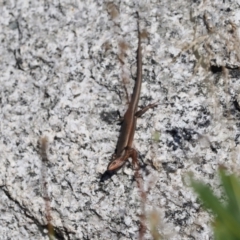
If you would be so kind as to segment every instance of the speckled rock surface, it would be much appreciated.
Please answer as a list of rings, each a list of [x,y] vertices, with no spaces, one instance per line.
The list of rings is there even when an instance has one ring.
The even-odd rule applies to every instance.
[[[109,181],[99,183],[101,175],[105,170],[115,149],[119,133],[118,110],[123,115],[127,105],[122,79],[127,78],[126,86],[130,94],[136,73],[137,21],[135,12],[139,11],[141,28],[148,32],[148,38],[143,41],[143,81],[140,107],[160,99],[159,106],[145,114],[138,122],[134,144],[147,168],[142,171],[147,198],[146,212],[157,211],[160,217],[159,232],[165,239],[212,239],[209,215],[202,208],[195,195],[188,186],[186,176],[188,172],[210,184],[219,195],[218,177],[215,172],[221,163],[232,171],[239,171],[239,128],[240,106],[239,61],[240,57],[239,46],[240,8],[238,1],[153,1],[141,1],[137,4],[126,1],[114,1],[114,6],[107,1],[50,1],[10,0],[0,2],[0,82],[1,102],[0,115],[1,119],[0,152],[0,239],[48,239],[46,227],[46,202],[43,198],[43,170],[46,177],[48,194],[50,199],[51,215],[56,239],[138,239],[141,201],[136,183],[133,179],[134,173],[129,162]],[[48,161],[45,168],[40,154],[39,141],[41,137],[48,137]],[[124,42],[127,46],[123,65],[119,59],[119,42]],[[152,239],[148,230],[144,239]]]

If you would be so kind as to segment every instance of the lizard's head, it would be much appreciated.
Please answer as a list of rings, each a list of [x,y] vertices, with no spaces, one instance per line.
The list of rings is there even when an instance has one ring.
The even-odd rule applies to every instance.
[[[119,158],[116,159],[109,164],[107,169],[103,175],[102,174],[100,182],[105,182],[103,181],[107,180],[113,176],[117,170],[121,168],[125,162],[125,161],[122,160],[120,156]]]
[[[121,157],[118,158],[111,162],[110,163],[108,166],[107,170],[110,171],[115,171],[122,167],[126,161],[123,161]]]

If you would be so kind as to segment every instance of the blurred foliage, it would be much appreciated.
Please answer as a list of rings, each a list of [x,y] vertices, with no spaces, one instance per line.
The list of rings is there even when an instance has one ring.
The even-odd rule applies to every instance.
[[[150,228],[150,232],[153,238],[153,240],[159,240],[163,239],[163,238],[159,232],[158,229],[159,224],[160,226],[161,220],[159,214],[156,210],[153,210],[149,215]]]
[[[220,201],[218,197],[216,197],[210,187],[206,185],[199,181],[197,181],[191,178],[191,185],[203,203],[205,208],[211,210],[214,216],[213,224],[212,224],[214,232],[214,240],[240,240],[240,182],[238,178],[233,174],[227,175],[226,171],[222,168],[220,168],[219,173],[220,178],[224,195],[223,197],[227,201]]]
[[[152,138],[155,142],[159,142],[160,140],[160,132],[156,131],[154,131],[152,135]]]

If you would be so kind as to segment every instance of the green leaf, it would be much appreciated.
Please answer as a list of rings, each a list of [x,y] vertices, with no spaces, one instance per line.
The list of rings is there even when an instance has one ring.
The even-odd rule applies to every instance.
[[[214,214],[216,214],[215,225],[215,235],[219,236],[216,231],[221,231],[225,232],[225,231],[230,233],[228,237],[233,236],[233,238],[240,239],[240,230],[239,232],[240,226],[238,222],[237,222],[235,218],[232,214],[218,199],[213,193],[213,192],[209,187],[198,181],[192,180],[191,179],[191,184],[192,186],[203,202],[205,207],[213,211]],[[224,238],[227,239],[231,239],[229,238]],[[224,180],[227,182],[225,178]]]
[[[233,175],[226,175],[225,171],[224,170],[220,170],[219,172],[223,186],[223,188],[227,196],[227,207],[229,212],[235,217],[239,224],[240,226],[240,183],[238,179]]]

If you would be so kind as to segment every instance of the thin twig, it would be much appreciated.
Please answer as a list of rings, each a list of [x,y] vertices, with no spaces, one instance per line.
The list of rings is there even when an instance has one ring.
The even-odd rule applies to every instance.
[[[46,165],[48,161],[47,153],[48,143],[48,138],[46,137],[42,137],[40,140],[40,153],[42,160],[42,165],[41,172],[42,182],[43,198],[45,202],[45,212],[47,221],[47,225],[48,235],[49,239],[52,240],[54,239],[54,228],[51,222],[52,218],[51,214],[50,199],[48,192],[48,186],[46,174],[47,172],[47,167]]]

